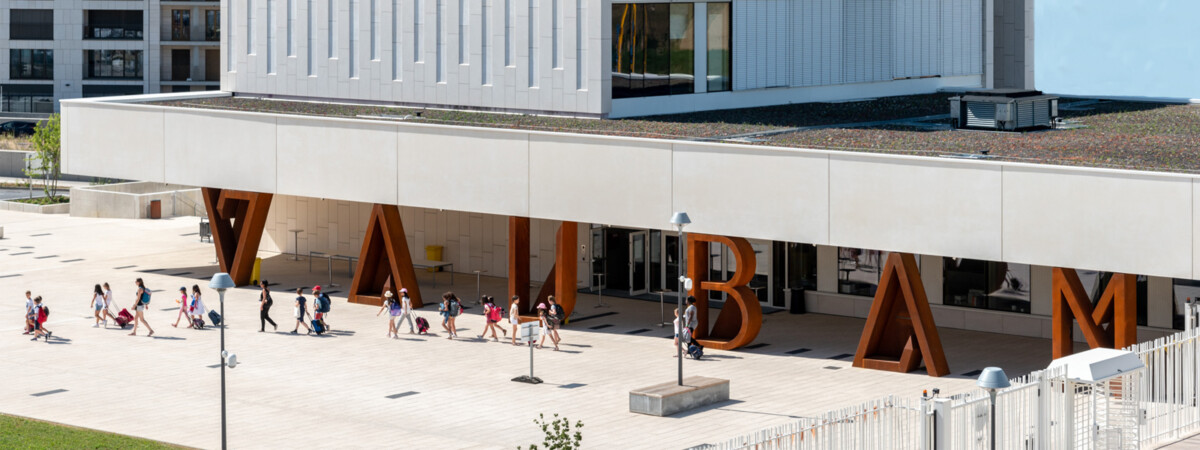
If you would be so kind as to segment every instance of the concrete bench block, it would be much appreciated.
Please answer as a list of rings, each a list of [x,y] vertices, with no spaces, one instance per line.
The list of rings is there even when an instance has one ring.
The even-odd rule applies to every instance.
[[[659,416],[668,416],[678,413],[729,400],[729,380],[697,376],[684,378],[682,387],[675,382],[660,384],[630,391],[630,412]]]

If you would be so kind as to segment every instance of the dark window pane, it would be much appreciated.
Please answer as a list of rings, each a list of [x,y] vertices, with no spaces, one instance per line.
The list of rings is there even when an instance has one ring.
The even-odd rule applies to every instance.
[[[707,3],[707,91],[712,92],[731,90],[731,10],[730,3]]]
[[[82,92],[83,98],[129,95],[139,95],[144,93],[143,86],[139,85],[84,85]]]
[[[140,79],[143,75],[141,60],[143,51],[137,50],[87,50],[85,55],[86,69],[86,78],[113,78]]]
[[[1026,313],[1030,313],[1030,268],[1027,264],[1006,263],[957,258],[943,258],[943,303],[947,305],[969,307],[1002,311]]]
[[[10,40],[54,40],[53,9],[11,9],[10,14]]]
[[[670,9],[668,4],[645,4],[645,36],[644,41],[646,46],[643,56],[644,73],[643,78],[642,96],[669,95],[670,67]]]
[[[2,84],[0,88],[1,95],[0,100],[0,110],[8,112],[44,113],[53,112],[54,103],[53,101],[54,89],[53,85],[9,84]]]
[[[10,79],[53,79],[53,50],[35,49],[10,49],[9,55],[10,59]]]
[[[85,12],[84,39],[108,39],[139,40],[143,38],[143,12],[139,10],[90,10]]]
[[[218,41],[220,38],[220,12],[216,10],[209,10],[205,12],[206,21],[205,26],[205,40],[210,41]]]

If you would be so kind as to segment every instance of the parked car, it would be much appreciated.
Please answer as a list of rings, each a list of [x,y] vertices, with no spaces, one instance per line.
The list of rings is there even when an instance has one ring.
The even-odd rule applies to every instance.
[[[28,136],[34,134],[36,123],[27,121],[7,121],[9,122],[0,123],[0,135],[12,135],[17,137]]]

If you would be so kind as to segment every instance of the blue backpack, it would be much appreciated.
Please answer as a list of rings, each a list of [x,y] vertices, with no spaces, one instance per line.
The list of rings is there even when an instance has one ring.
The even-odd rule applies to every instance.
[[[143,288],[143,293],[140,299],[140,303],[147,305],[150,303],[150,296],[151,298],[150,292],[147,288]]]
[[[330,312],[331,305],[331,301],[329,297],[325,293],[321,293],[316,299],[318,303],[317,311],[321,313],[326,313]]]

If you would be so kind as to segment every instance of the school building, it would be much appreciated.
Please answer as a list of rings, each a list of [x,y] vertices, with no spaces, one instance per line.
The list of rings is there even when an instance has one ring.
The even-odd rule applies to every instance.
[[[355,267],[350,302],[375,303],[386,286],[416,288],[415,270],[428,266],[509,278],[509,294],[542,298],[553,293],[571,312],[581,291],[650,298],[678,288],[680,240],[668,220],[678,211],[688,212],[686,266],[702,305],[700,336],[713,348],[734,349],[753,343],[765,312],[792,310],[869,318],[859,350],[855,365],[908,372],[924,361],[931,375],[943,375],[937,327],[1054,338],[1054,356],[1069,353],[1072,340],[1095,346],[1123,346],[1166,334],[1182,324],[1182,302],[1200,294],[1199,181],[1189,168],[1144,164],[1132,170],[1082,158],[1034,158],[986,154],[936,138],[964,136],[982,143],[1008,141],[1002,134],[946,130],[938,123],[895,122],[882,136],[935,137],[900,149],[847,140],[815,146],[800,127],[733,126],[712,110],[751,107],[732,114],[810,114],[814,124],[840,114],[923,116],[888,98],[898,96],[950,109],[940,91],[1033,85],[1029,2],[1000,0],[641,2],[542,0],[223,0],[220,91],[62,101],[65,173],[202,186],[221,267],[246,284],[256,251],[335,255]],[[1076,148],[1068,140],[1106,130],[1098,125],[1087,131],[1050,130],[1022,137],[1053,152]],[[430,261],[427,246],[441,246],[440,261]],[[417,302],[434,300],[438,292],[418,292]],[[665,113],[676,115],[644,119],[613,119]]]

